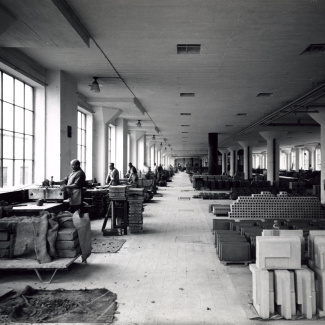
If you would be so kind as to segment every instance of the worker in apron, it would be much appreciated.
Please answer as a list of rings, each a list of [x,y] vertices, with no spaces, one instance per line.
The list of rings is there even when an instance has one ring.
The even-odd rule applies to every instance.
[[[69,201],[70,208],[69,209],[71,213],[72,213],[82,208],[83,204],[83,188],[85,184],[86,175],[85,175],[84,171],[80,168],[80,164],[79,160],[75,159],[70,162],[71,169],[72,167],[72,172],[68,176],[62,180],[58,182],[52,182],[53,185],[61,185],[60,189],[63,191],[68,191]]]

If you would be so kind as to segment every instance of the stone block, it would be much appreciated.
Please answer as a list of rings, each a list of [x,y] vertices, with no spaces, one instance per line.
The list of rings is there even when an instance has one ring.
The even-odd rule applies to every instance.
[[[262,235],[263,236],[275,236],[286,237],[297,236],[300,238],[301,244],[301,259],[304,260],[305,258],[305,239],[303,235],[303,231],[302,229],[296,230],[288,230],[284,229],[276,230],[268,229],[264,229]]]
[[[256,310],[260,317],[264,319],[269,319],[274,313],[274,275],[273,271],[261,270],[257,268],[256,264],[250,264],[249,268],[252,273],[252,278],[253,300],[253,304]]]
[[[61,257],[68,258],[72,258],[78,256],[81,252],[80,246],[79,246],[74,249],[71,249],[57,250],[58,256]]]
[[[59,229],[57,237],[57,241],[61,241],[72,240],[78,236],[77,231],[75,228],[61,228],[63,229]]]
[[[294,276],[294,272],[286,270],[274,270],[274,289],[275,295],[274,293],[276,308],[278,313],[286,319],[291,319],[293,315],[296,315],[296,308],[295,289]]]
[[[56,249],[58,250],[62,250],[69,249],[67,250],[75,249],[79,244],[79,239],[77,238],[74,239],[69,241],[56,241]]]
[[[315,236],[325,236],[325,230],[311,230],[309,231],[308,240],[308,256],[311,260],[312,259],[314,258],[314,240]]]
[[[308,319],[312,319],[312,316],[316,314],[316,300],[315,279],[314,272],[307,267],[300,270],[294,270],[295,276],[296,302],[299,311]]]
[[[230,242],[247,242],[246,238],[243,236],[238,236],[234,237],[219,237],[217,242],[216,245],[216,249],[218,256],[219,254],[220,249],[220,245],[221,243]]]
[[[256,264],[259,269],[301,269],[301,242],[298,236],[288,237],[260,236],[256,236]]]
[[[314,237],[313,252],[313,259],[316,267],[322,270],[324,270],[325,268],[325,255],[324,257],[325,251],[325,236],[316,236]]]
[[[5,241],[9,240],[9,233],[7,232],[0,232],[0,241]]]
[[[325,310],[325,270],[321,270],[316,267],[311,267],[312,271],[314,272],[315,280],[316,300],[316,304],[317,310],[320,315],[324,316]]]

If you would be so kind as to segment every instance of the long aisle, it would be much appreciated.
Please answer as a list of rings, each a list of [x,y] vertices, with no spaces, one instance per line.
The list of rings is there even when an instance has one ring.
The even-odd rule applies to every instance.
[[[144,211],[144,232],[140,234],[129,234],[120,238],[125,238],[126,242],[118,253],[106,254],[92,254],[88,259],[88,264],[74,263],[68,271],[59,271],[51,284],[39,283],[33,272],[4,272],[0,278],[0,290],[11,289],[21,290],[27,285],[44,289],[82,289],[107,288],[118,295],[118,308],[114,325],[143,325],[186,324],[190,325],[209,324],[213,325],[236,324],[264,324],[264,322],[248,320],[251,315],[249,303],[251,292],[251,275],[247,266],[225,266],[218,260],[213,243],[212,226],[212,214],[208,213],[209,200],[192,199],[194,192],[187,173],[177,173],[167,187],[160,187],[158,192],[162,196],[155,196],[151,202],[146,204]],[[99,233],[103,220],[96,220],[91,222],[93,231]],[[287,321],[275,321],[274,324],[285,324]],[[301,324],[301,320],[289,323]],[[305,325],[315,323],[303,321]]]

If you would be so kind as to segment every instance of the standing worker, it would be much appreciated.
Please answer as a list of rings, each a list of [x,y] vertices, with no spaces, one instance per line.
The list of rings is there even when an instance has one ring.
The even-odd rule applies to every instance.
[[[110,171],[109,172],[106,178],[106,184],[115,186],[120,184],[119,179],[119,174],[118,170],[114,167],[114,163],[110,163],[109,166]]]
[[[128,182],[131,182],[129,183],[134,184],[138,182],[138,176],[136,167],[130,162],[128,165],[129,166],[129,170],[127,175],[128,179]]]
[[[83,187],[85,184],[86,176],[84,172],[80,167],[80,160],[74,159],[69,163],[72,169],[72,173],[70,173],[67,177],[62,180],[58,182],[52,182],[53,185],[61,185],[60,189],[63,191],[68,190],[69,194],[69,198],[70,212],[74,212],[77,210],[82,208],[83,204],[83,194],[82,196]]]

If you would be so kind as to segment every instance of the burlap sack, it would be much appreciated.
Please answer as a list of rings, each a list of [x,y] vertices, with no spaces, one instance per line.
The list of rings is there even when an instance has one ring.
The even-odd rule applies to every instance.
[[[44,216],[37,217],[33,217],[32,220],[33,225],[34,229],[34,242],[36,257],[39,263],[41,264],[51,262],[51,258],[47,251],[47,242],[48,220],[48,215],[42,215]]]

